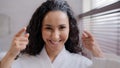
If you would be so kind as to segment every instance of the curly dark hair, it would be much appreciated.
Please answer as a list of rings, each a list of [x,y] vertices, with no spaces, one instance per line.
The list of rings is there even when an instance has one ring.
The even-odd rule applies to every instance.
[[[43,40],[42,35],[42,30],[41,32],[42,24],[43,20],[47,13],[51,11],[61,11],[67,14],[67,15],[69,19],[69,23],[70,27],[69,25],[70,28],[69,35],[68,39],[65,44],[65,47],[69,52],[74,53],[78,53],[82,51],[79,41],[79,31],[77,26],[77,22],[75,18],[72,10],[71,9],[71,8],[66,1],[60,0],[47,0],[46,2],[42,3],[42,5],[38,8],[37,9],[33,15],[28,26],[27,25],[27,29],[26,32],[30,34],[29,39],[28,37],[29,41],[29,42],[25,50],[22,51],[22,53],[26,53],[30,55],[36,55],[40,53],[45,43]]]

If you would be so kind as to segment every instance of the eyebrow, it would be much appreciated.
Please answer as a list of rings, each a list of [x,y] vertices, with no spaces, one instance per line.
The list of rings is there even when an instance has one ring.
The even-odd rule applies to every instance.
[[[47,24],[43,25],[45,26],[50,27],[53,25]],[[61,25],[57,25],[60,26],[65,26],[67,24],[59,24]]]
[[[51,26],[53,25],[47,24],[43,25],[46,26]]]

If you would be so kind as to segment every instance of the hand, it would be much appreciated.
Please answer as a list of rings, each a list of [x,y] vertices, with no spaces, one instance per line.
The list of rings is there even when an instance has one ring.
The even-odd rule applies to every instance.
[[[89,31],[84,31],[82,35],[82,39],[83,45],[85,48],[92,52],[92,54],[96,57],[103,57],[103,54],[100,48],[96,42],[94,38],[91,33],[87,32]]]
[[[84,31],[82,35],[82,42],[84,46],[84,47],[91,51],[92,51],[93,47],[94,45],[95,47],[94,43],[95,45],[95,41],[93,37],[88,31]]]
[[[10,50],[9,50],[5,56],[6,57],[2,57],[4,58],[0,61],[0,68],[11,68],[12,63],[16,57],[20,52],[21,50],[25,49],[27,44],[28,44],[28,40],[29,34],[28,33],[24,34],[26,30],[26,28],[22,28],[14,37],[12,43]]]
[[[24,34],[26,30],[26,28],[22,28],[14,37],[12,43],[10,50],[8,51],[11,55],[15,57],[19,54],[21,50],[25,49],[27,44],[28,44],[29,41],[28,40],[29,34],[28,33]]]

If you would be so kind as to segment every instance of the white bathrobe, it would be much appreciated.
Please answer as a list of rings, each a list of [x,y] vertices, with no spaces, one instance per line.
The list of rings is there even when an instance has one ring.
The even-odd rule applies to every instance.
[[[92,65],[92,61],[86,58],[85,57],[78,54],[71,53],[69,52],[64,48],[62,50],[58,55],[52,63],[50,59],[51,58],[49,58],[45,49],[44,47],[43,49],[40,54],[41,55],[34,56],[24,55],[20,56],[16,61],[15,59],[15,63],[14,61],[11,68],[90,68],[88,67]]]

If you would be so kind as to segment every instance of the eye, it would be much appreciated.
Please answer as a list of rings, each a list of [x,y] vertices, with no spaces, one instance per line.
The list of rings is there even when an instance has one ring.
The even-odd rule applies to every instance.
[[[66,26],[60,26],[59,29],[62,30],[66,28]]]
[[[45,29],[49,30],[53,30],[52,29],[51,27],[45,27]]]

